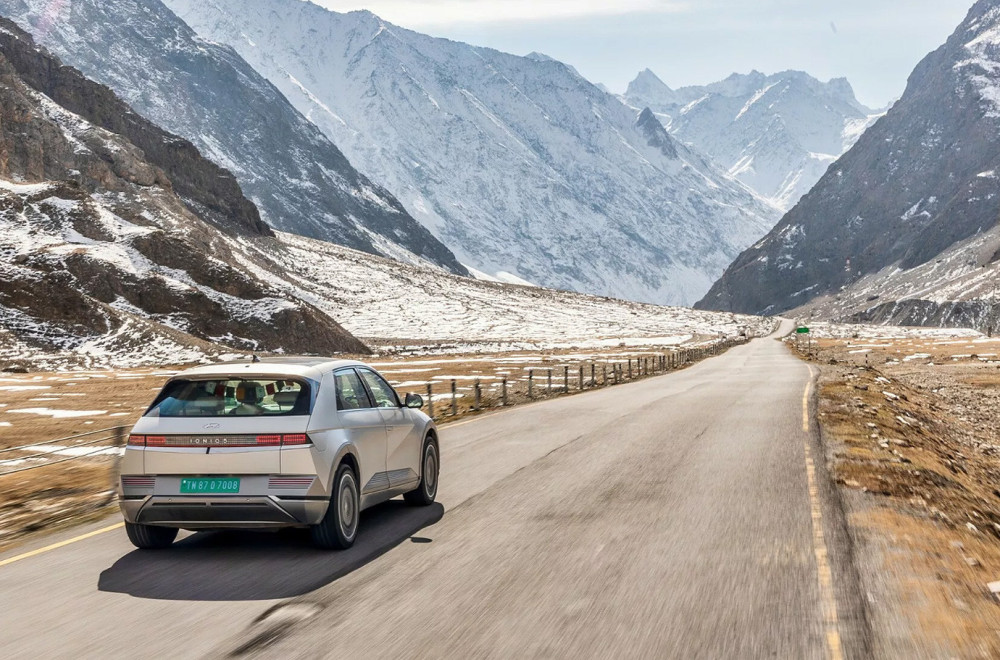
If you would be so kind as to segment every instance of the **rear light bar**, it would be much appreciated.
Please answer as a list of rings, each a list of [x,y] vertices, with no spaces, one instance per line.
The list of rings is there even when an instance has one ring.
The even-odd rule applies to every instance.
[[[265,447],[304,446],[312,443],[307,433],[293,434],[228,435],[208,435],[202,436],[180,435],[129,435],[128,446],[143,447],[198,447],[202,448],[223,447]]]

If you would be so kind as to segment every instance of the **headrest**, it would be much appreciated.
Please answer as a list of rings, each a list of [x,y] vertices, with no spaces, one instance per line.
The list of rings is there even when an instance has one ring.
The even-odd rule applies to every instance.
[[[263,388],[258,382],[245,382],[237,386],[236,391],[236,398],[240,403],[254,405],[259,403],[263,398]]]
[[[300,394],[299,391],[290,390],[276,393],[273,397],[275,403],[282,408],[289,408],[294,406]]]

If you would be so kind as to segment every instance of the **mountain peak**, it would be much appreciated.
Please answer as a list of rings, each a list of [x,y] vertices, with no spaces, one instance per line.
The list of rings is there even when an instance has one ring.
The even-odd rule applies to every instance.
[[[634,97],[643,99],[648,103],[658,105],[676,103],[677,99],[675,92],[667,85],[650,69],[646,68],[640,72],[633,81],[629,83],[625,95],[627,97]]]
[[[849,84],[844,78],[822,83],[806,72],[789,70],[769,75],[755,69],[747,73],[733,73],[720,81],[703,86],[690,86],[670,91],[651,71],[644,72],[630,85],[625,99],[635,108],[649,107],[675,137],[703,151],[742,182],[782,209],[790,208],[823,174],[831,161],[843,153],[869,124],[874,112],[858,103]]]
[[[632,84],[649,85],[670,89],[670,87],[663,82],[650,68],[646,68],[638,73]]]
[[[537,51],[533,51],[524,56],[528,59],[541,62],[545,62],[556,61],[553,57]]]

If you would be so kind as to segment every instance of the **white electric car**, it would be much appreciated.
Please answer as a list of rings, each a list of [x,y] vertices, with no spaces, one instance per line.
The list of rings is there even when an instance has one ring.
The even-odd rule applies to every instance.
[[[173,543],[179,529],[310,527],[315,544],[324,548],[348,548],[355,542],[361,511],[400,494],[413,505],[431,505],[436,497],[439,468],[438,432],[432,420],[418,409],[424,404],[420,396],[409,393],[402,403],[393,388],[372,368],[354,361],[295,358],[214,365],[187,370],[170,379],[130,434],[121,465],[120,502],[129,539],[139,548],[163,548]]]

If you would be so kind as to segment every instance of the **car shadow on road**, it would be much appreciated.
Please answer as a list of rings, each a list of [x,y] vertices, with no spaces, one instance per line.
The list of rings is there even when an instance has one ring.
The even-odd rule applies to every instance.
[[[441,504],[418,508],[394,500],[374,507],[362,514],[357,542],[351,549],[344,551],[322,551],[312,546],[306,530],[289,530],[276,533],[258,532],[202,532],[191,535],[160,551],[134,551],[122,557],[101,573],[98,584],[99,591],[122,593],[142,598],[172,600],[215,601],[284,599],[304,594],[326,585],[368,563],[442,518],[444,510]]]

